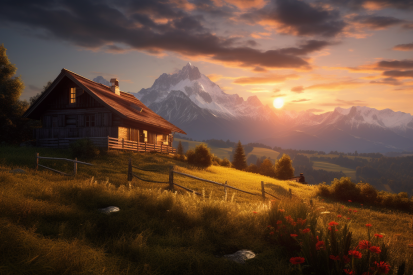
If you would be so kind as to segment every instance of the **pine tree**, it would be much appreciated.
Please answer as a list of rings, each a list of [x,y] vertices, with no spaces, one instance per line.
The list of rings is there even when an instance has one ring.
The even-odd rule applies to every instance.
[[[0,46],[0,141],[16,143],[22,139],[26,138],[27,133],[21,128],[26,124],[27,120],[22,119],[21,116],[28,108],[28,103],[25,101],[20,101],[19,99],[24,89],[24,85],[20,77],[13,77],[15,74],[17,69],[15,65],[10,63],[6,53],[6,49],[2,43]]]
[[[284,154],[283,155],[276,163],[275,166],[275,177],[278,179],[284,180],[291,179],[293,176],[294,178],[294,169],[292,165],[292,161],[290,157],[288,155]]]
[[[235,147],[235,152],[233,157],[232,166],[233,167],[239,170],[243,170],[243,169],[247,168],[246,156],[245,155],[244,150],[240,141],[239,141],[236,148]]]

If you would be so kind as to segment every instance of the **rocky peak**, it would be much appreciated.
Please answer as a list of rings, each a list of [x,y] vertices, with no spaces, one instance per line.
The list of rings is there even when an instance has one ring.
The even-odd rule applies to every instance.
[[[258,107],[263,105],[259,99],[256,95],[252,96],[251,96],[247,98],[246,102],[250,105]]]

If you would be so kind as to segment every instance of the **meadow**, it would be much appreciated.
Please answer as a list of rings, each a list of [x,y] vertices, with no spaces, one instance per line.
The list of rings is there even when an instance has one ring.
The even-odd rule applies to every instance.
[[[331,163],[314,161],[313,164],[313,168],[316,170],[320,170],[320,169],[328,171],[333,171],[338,172],[342,171],[347,177],[351,177],[354,181],[356,178],[356,171],[353,169],[348,168],[344,167],[334,164]]]
[[[413,243],[412,215],[406,212],[400,212],[348,202],[341,202],[315,197],[315,187],[302,185],[291,181],[282,181],[260,175],[217,166],[212,166],[203,171],[165,155],[109,151],[92,160],[78,160],[89,162],[95,166],[86,166],[79,164],[77,178],[62,176],[41,168],[34,170],[35,154],[42,156],[71,158],[69,150],[55,150],[44,148],[23,148],[0,146],[0,245],[0,274],[297,274],[297,267],[289,262],[290,257],[297,256],[286,248],[268,241],[268,227],[271,223],[275,204],[293,216],[304,208],[307,214],[317,213],[319,226],[323,226],[332,220],[349,223],[353,236],[353,246],[367,234],[365,224],[370,223],[373,231],[384,235],[384,242],[390,246],[390,266],[395,267],[406,261],[406,274],[413,274],[413,249],[406,245]],[[157,170],[153,172],[134,170],[141,178],[157,181],[168,181],[169,166],[174,164],[175,170],[222,183],[227,181],[229,185],[260,195],[261,181],[265,182],[266,191],[279,197],[281,201],[264,201],[259,197],[230,190],[226,199],[222,188],[182,176],[174,175],[175,182],[204,194],[197,196],[177,188],[171,193],[167,184],[151,183],[135,179],[127,182],[127,165],[130,158],[134,166]],[[238,264],[226,259],[222,255],[233,253],[241,249],[250,249],[258,255],[244,264]],[[72,163],[40,160],[41,164],[69,173],[74,169]],[[108,206],[118,206],[120,211],[109,215],[101,213],[97,210]],[[17,168],[25,169],[26,174],[15,174],[9,172]],[[288,199],[288,189],[292,189],[293,199]],[[392,268],[389,274],[397,274],[397,268]]]

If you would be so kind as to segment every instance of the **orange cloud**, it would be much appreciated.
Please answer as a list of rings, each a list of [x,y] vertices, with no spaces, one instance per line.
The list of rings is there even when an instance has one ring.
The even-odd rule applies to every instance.
[[[216,82],[221,79],[225,77],[223,75],[215,74],[210,74],[206,76],[213,82]]]
[[[362,82],[352,81],[341,81],[339,82],[333,82],[320,84],[312,85],[308,87],[304,88],[307,89],[328,90],[333,91],[338,91],[343,89],[354,88],[364,85],[366,84]]]
[[[253,8],[260,9],[264,7],[267,3],[267,1],[263,0],[224,0],[229,4],[235,6],[239,9],[241,10],[245,10]],[[219,1],[215,0],[214,3]]]
[[[389,5],[386,3],[381,3],[370,1],[365,1],[367,2],[363,3],[363,8],[369,10],[374,11],[383,9]]]
[[[393,50],[404,51],[413,51],[413,43],[409,43],[407,44],[400,44],[393,47]]]
[[[275,84],[283,82],[289,79],[298,79],[299,77],[298,75],[294,74],[291,74],[287,75],[271,75],[260,77],[242,77],[235,79],[233,83],[235,84],[244,85],[264,85]]]

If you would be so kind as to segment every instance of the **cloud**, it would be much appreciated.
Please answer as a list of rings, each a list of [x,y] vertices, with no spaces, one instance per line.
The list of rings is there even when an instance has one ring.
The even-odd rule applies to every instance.
[[[352,22],[356,22],[361,25],[368,28],[375,30],[382,30],[392,26],[401,24],[405,22],[404,20],[398,19],[394,17],[385,16],[367,15],[359,15],[352,18],[351,19]]]
[[[342,81],[326,83],[317,84],[304,88],[307,89],[327,90],[331,90],[335,91],[352,88],[358,87],[365,84],[364,82],[360,82],[352,80],[353,81]]]
[[[328,3],[332,3],[343,6],[353,9],[363,9],[372,11],[373,10],[381,10],[387,8],[394,8],[404,10],[406,9],[411,10],[413,9],[413,4],[411,0],[355,0],[357,1],[351,0],[322,0]]]
[[[336,107],[349,106],[365,106],[369,105],[364,101],[360,100],[346,100],[336,99],[335,102],[326,103],[322,103],[318,105],[325,106],[332,106]]]
[[[407,60],[396,60],[388,61],[384,60],[377,63],[377,67],[383,69],[413,69],[413,60],[409,60],[405,59]]]
[[[216,82],[221,79],[225,77],[223,75],[215,74],[210,74],[206,76],[213,82]]]
[[[290,102],[294,103],[297,103],[310,101],[310,99],[300,99],[298,100],[293,100]]]
[[[0,24],[6,24],[10,26],[23,26],[19,30],[28,29],[26,34],[33,35],[42,33],[41,38],[66,41],[82,48],[98,51],[103,50],[119,53],[135,50],[142,51],[154,55],[161,55],[167,52],[174,52],[186,57],[197,58],[230,66],[247,67],[256,71],[269,69],[286,68],[305,70],[311,69],[309,62],[303,55],[319,50],[330,43],[319,41],[310,41],[298,47],[274,50],[262,50],[250,47],[257,44],[252,40],[247,41],[239,37],[221,36],[212,32],[206,26],[206,20],[203,15],[192,10],[202,4],[195,1],[193,5],[185,5],[185,1],[178,0],[174,1],[150,0],[132,1],[123,0],[115,1],[96,1],[92,0],[78,1],[62,0],[58,1],[50,0],[43,0],[42,4],[28,0],[24,3],[13,1],[8,1],[2,4],[0,11]],[[317,34],[325,36],[334,36],[337,32],[335,25],[337,13],[319,8],[314,8],[303,2],[294,0],[290,3],[286,1],[278,1],[277,18],[286,26],[290,20],[293,28],[300,34]],[[284,12],[294,15],[289,19]],[[301,20],[296,12],[306,17]],[[294,6],[298,9],[295,13]]]
[[[249,14],[244,18],[255,19],[262,19],[260,24],[271,24],[276,27],[277,32],[296,35],[307,36],[315,35],[327,37],[332,37],[337,35],[343,30],[345,23],[340,18],[339,12],[335,10],[325,8],[321,5],[310,5],[308,2],[296,0],[274,0],[275,5],[271,6],[265,7],[254,15]]]
[[[303,93],[304,89],[303,86],[295,86],[297,87],[293,87],[291,90],[292,92],[299,93]]]
[[[312,108],[314,109],[308,109],[305,111],[313,113],[324,112],[324,110],[322,109],[318,109]]]
[[[297,79],[299,75],[293,74],[284,75],[280,75],[272,74],[274,75],[269,75],[261,77],[240,77],[233,81],[234,84],[245,85],[274,84],[283,82],[289,79]]]
[[[276,95],[272,95],[271,98],[275,98],[287,96],[287,94],[280,94]]]
[[[400,44],[393,47],[393,50],[404,51],[413,51],[413,43],[409,43],[407,44]]]
[[[384,78],[380,80],[374,81],[370,81],[371,84],[378,84],[383,85],[381,84],[387,85],[398,86],[403,84],[403,83],[396,79],[391,77],[387,78]]]
[[[276,87],[273,91],[273,93],[277,93],[281,92],[281,89],[277,88]]]
[[[400,71],[398,70],[392,70],[390,71],[384,71],[383,74],[385,76],[399,78],[413,78],[413,70]]]

